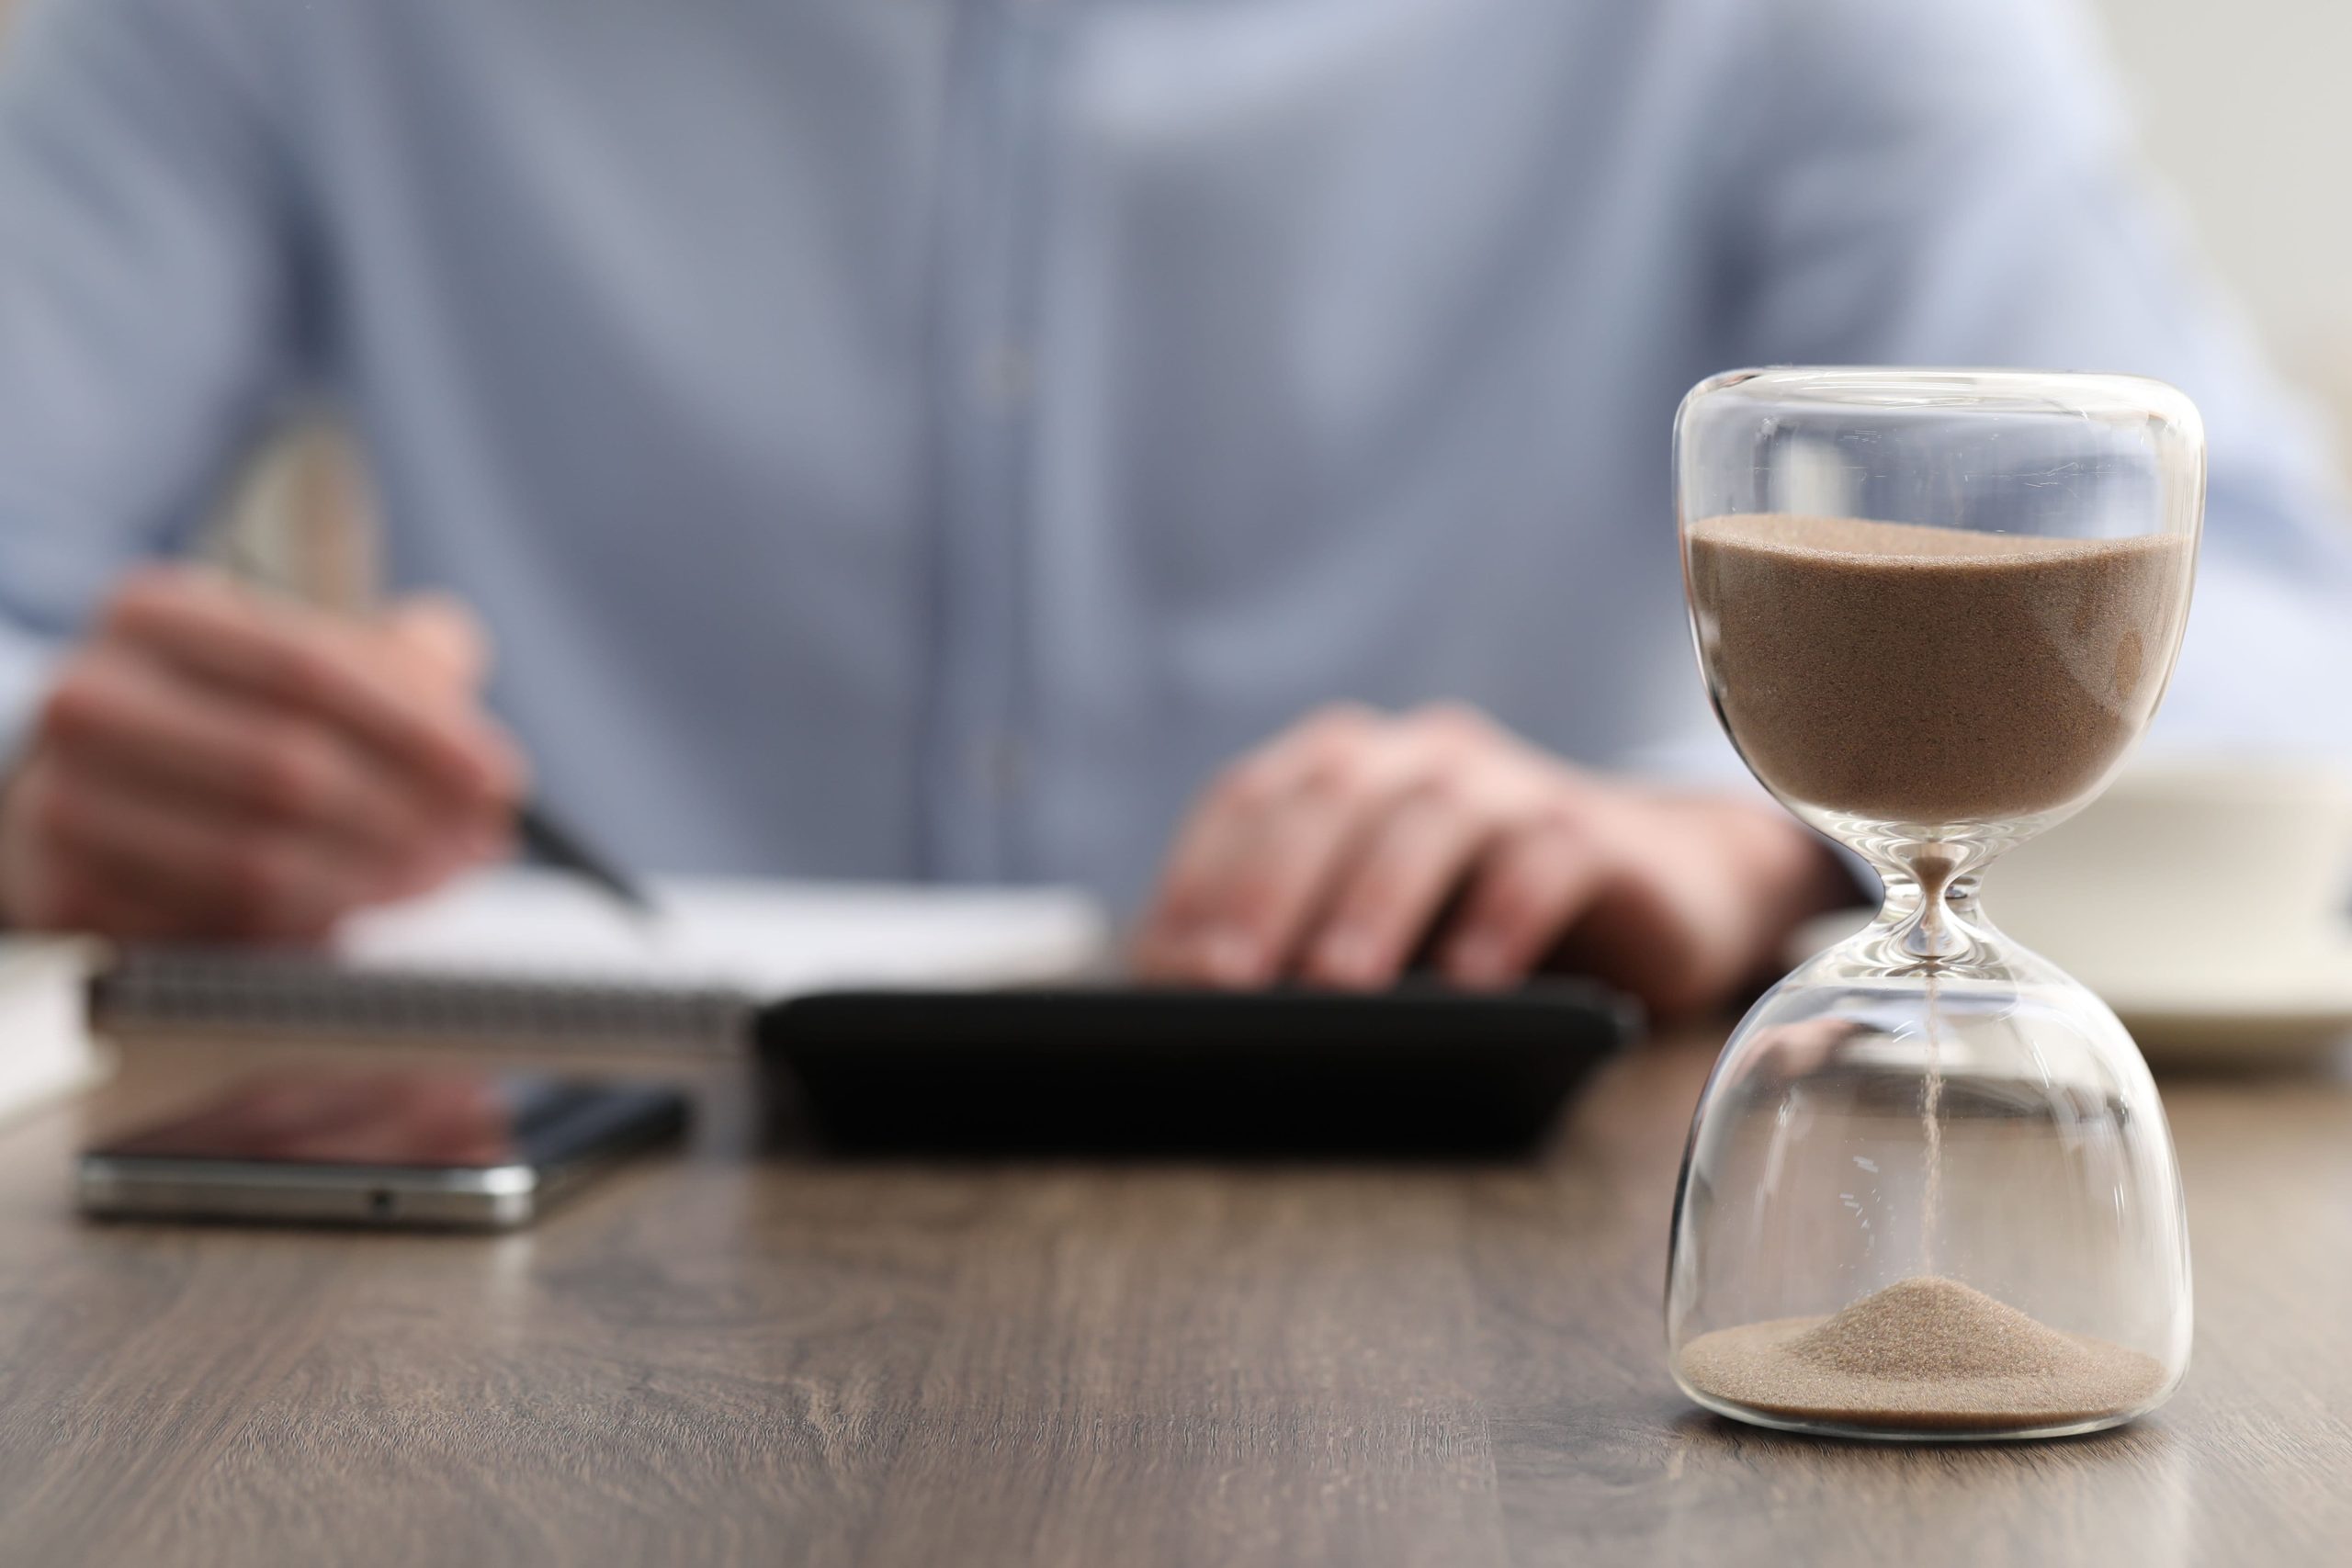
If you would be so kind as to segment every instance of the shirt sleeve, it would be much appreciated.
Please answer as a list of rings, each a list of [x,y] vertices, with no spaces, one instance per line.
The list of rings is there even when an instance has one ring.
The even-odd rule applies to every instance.
[[[1757,38],[1755,91],[1736,130],[1725,203],[1726,310],[1741,362],[2009,365],[2136,372],[2175,383],[2197,402],[2206,421],[2210,462],[2207,522],[2196,595],[2180,664],[2151,742],[2159,745],[2352,751],[2352,534],[2312,423],[2265,371],[2245,326],[2193,264],[2178,223],[2137,162],[2129,120],[2084,13],[2059,0],[1770,0]]]
[[[130,560],[180,547],[291,377],[293,328],[283,146],[264,108],[257,31],[232,8],[243,0],[33,0],[0,44],[0,749],[13,750],[54,659]]]

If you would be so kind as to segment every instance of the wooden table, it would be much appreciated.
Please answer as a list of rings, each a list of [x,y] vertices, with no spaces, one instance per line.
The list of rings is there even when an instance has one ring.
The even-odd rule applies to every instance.
[[[688,1154],[643,1163],[522,1235],[478,1237],[81,1225],[68,1213],[67,1168],[81,1135],[185,1096],[266,1054],[160,1043],[139,1047],[102,1094],[0,1133],[0,1556],[20,1562],[420,1563],[709,1562],[1012,1563],[1625,1563],[2344,1562],[2352,1534],[2352,1089],[2332,1077],[2168,1085],[2194,1212],[2200,1319],[2190,1381],[2166,1410],[2130,1430],[2045,1445],[1894,1449],[1783,1438],[1700,1416],[1679,1397],[1662,1365],[1658,1308],[1668,1205],[1683,1130],[1713,1042],[1654,1045],[1607,1072],[1539,1163],[1479,1168],[838,1166],[758,1145],[740,1068],[696,1069],[705,1116]]]

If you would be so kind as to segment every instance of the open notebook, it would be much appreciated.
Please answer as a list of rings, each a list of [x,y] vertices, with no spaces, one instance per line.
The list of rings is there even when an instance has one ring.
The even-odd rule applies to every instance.
[[[323,953],[303,954],[187,947],[133,947],[93,981],[92,1007],[101,1027],[622,1044],[742,1045],[756,1005],[792,994],[841,987],[1017,984],[1069,978],[1099,964],[1108,950],[1107,921],[1091,899],[1064,889],[974,889],[694,879],[652,882],[659,915],[639,918],[573,877],[528,868],[480,873],[431,897],[353,917]]]

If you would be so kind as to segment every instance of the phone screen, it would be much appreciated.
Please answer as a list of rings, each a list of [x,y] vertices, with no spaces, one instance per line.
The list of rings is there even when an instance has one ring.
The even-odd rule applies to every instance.
[[[662,1088],[438,1068],[370,1072],[287,1071],[248,1078],[200,1109],[90,1151],[100,1156],[165,1159],[460,1169],[549,1165],[673,1126],[683,1118],[683,1100],[675,1091]]]

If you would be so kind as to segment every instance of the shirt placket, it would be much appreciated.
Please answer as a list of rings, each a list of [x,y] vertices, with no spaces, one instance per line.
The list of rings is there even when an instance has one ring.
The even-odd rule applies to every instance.
[[[1067,0],[967,0],[959,13],[945,119],[935,269],[934,412],[937,458],[925,859],[931,874],[950,880],[1017,880],[1027,867],[1022,812],[1029,767],[1026,597],[1031,460],[1035,439],[1039,265],[1047,200],[1051,67]]]

